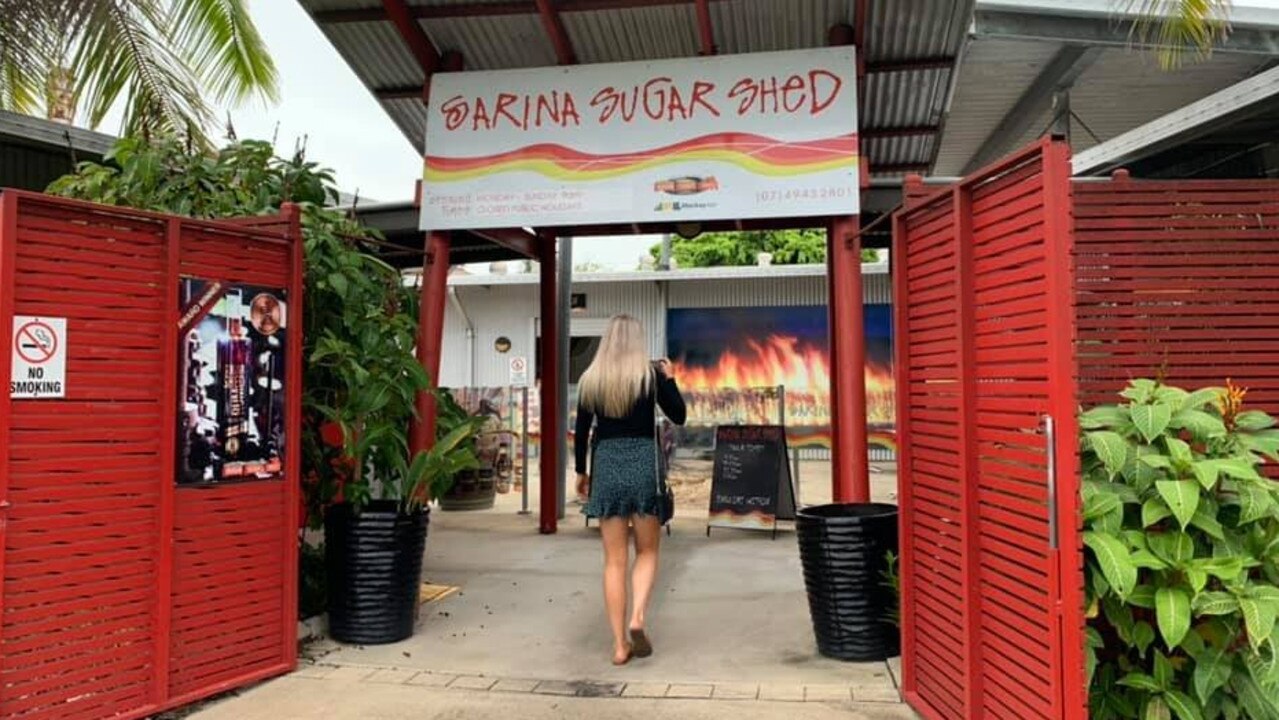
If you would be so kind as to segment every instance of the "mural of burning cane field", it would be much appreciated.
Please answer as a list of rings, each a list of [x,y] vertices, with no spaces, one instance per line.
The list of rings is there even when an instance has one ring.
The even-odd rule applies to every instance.
[[[830,365],[826,306],[670,309],[667,318],[668,351],[690,410],[687,426],[676,431],[682,458],[672,463],[671,485],[681,506],[704,506],[709,497],[709,454],[713,444],[715,426],[734,424],[785,424],[789,447],[802,449],[810,459],[796,480],[804,483],[804,494],[828,492],[829,465],[818,458],[831,448]],[[869,305],[865,307],[867,414],[871,445],[892,452],[895,403],[892,370],[891,306]]]
[[[830,363],[826,309],[823,305],[798,307],[752,308],[670,309],[667,324],[668,351],[689,405],[689,427],[681,441],[681,446],[709,445],[715,426],[723,424],[776,424],[784,418],[790,447],[830,449]],[[889,305],[870,305],[865,308],[867,412],[873,444],[893,450],[894,395],[891,368],[891,311]]]

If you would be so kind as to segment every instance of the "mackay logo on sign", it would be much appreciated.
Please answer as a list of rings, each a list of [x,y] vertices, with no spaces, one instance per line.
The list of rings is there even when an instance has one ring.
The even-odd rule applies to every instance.
[[[10,383],[10,398],[38,399],[66,397],[66,318],[15,316],[13,324],[12,355],[12,365]]]

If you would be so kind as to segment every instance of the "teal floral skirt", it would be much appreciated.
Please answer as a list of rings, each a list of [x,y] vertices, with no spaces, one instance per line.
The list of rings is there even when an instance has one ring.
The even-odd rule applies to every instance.
[[[651,438],[612,438],[599,441],[592,453],[590,497],[581,510],[588,518],[599,519],[623,517],[660,515],[661,499],[657,484],[655,441]]]

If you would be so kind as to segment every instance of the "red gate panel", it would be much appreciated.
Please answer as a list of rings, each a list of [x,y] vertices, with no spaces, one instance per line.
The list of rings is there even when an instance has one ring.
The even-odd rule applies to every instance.
[[[300,389],[300,253],[295,214],[270,229],[192,221],[5,190],[0,201],[0,336],[10,343],[14,314],[67,318],[67,387],[65,399],[23,400],[0,395],[0,718],[136,718],[293,667],[296,649],[296,533],[298,449],[296,434],[288,439],[286,479],[217,487],[175,487],[174,427],[177,414],[177,287],[180,274],[288,288],[295,331],[290,333],[288,427],[298,428]],[[11,350],[0,352],[0,375],[11,376]]]
[[[900,467],[904,617],[904,693],[915,708],[929,718],[1048,718],[1083,717],[1082,602],[1076,582],[1062,583],[1063,572],[1073,576],[1078,567],[1076,426],[1071,304],[1069,162],[1065,145],[1043,142],[945,190],[918,201],[896,218],[894,255],[898,331]]]

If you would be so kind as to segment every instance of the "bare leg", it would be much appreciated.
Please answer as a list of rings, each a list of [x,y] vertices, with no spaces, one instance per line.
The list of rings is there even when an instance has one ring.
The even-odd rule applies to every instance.
[[[600,521],[600,526],[604,549],[604,589],[606,609],[613,636],[613,661],[617,664],[624,663],[630,652],[630,644],[626,634],[625,620],[627,604],[626,574],[629,554],[628,539],[629,531],[627,518],[607,518]]]
[[[636,556],[632,572],[633,609],[628,627],[633,630],[641,630],[645,628],[646,611],[657,574],[661,528],[659,520],[655,517],[635,516],[633,520],[635,531]]]

